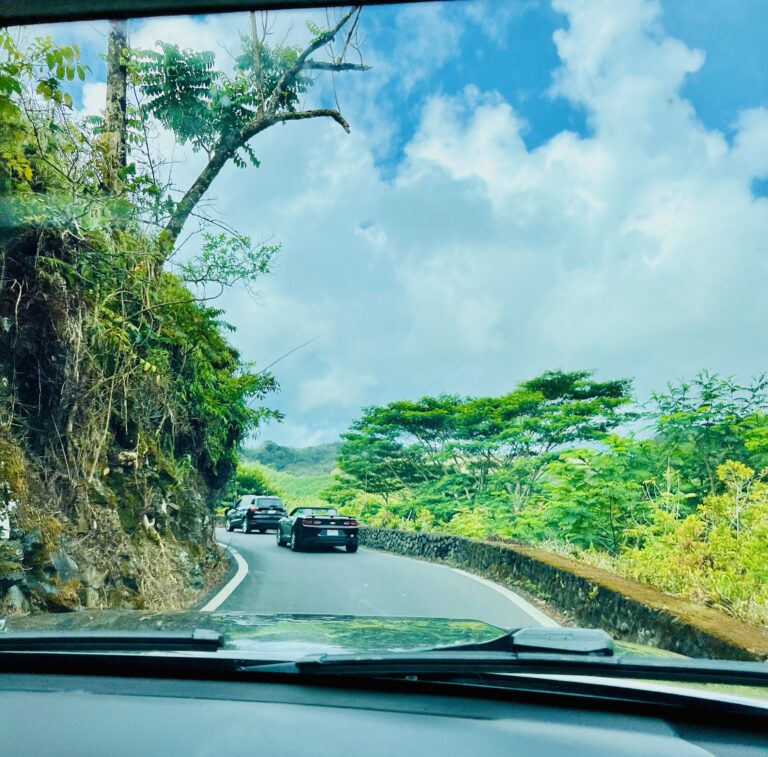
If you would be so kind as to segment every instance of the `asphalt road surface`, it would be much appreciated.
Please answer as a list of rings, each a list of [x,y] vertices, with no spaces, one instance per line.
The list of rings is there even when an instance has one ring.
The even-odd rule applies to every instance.
[[[356,554],[348,554],[341,548],[320,552],[294,552],[276,545],[274,532],[245,534],[217,529],[217,540],[236,549],[248,565],[248,574],[218,609],[222,611],[243,611],[265,613],[347,614],[354,615],[459,618],[476,619],[507,628],[547,623],[544,617],[511,592],[441,565],[362,548]]]

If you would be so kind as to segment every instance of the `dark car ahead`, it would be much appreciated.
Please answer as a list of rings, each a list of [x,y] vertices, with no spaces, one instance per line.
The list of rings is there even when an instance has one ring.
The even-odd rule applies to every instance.
[[[255,530],[262,534],[268,529],[277,529],[281,518],[286,515],[285,506],[277,496],[251,495],[244,495],[226,515],[226,531],[232,531],[239,527],[245,534]]]
[[[338,514],[335,508],[327,507],[298,507],[281,519],[277,528],[276,539],[278,547],[289,545],[294,552],[305,548],[323,546],[344,546],[347,552],[356,552],[358,548],[358,522],[353,517]]]

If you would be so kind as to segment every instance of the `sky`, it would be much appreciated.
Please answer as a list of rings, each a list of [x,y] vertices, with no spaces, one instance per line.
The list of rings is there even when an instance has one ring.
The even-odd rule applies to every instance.
[[[205,209],[241,233],[283,246],[271,273],[251,289],[231,288],[215,303],[236,330],[231,337],[244,358],[261,368],[270,364],[282,388],[268,403],[285,414],[285,422],[262,429],[259,438],[300,446],[335,440],[359,414],[361,407],[431,394],[499,395],[548,369],[591,369],[601,379],[632,378],[639,398],[705,368],[745,380],[768,369],[768,100],[768,4],[762,0],[588,0],[475,1],[366,8],[361,21],[362,52],[372,70],[318,81],[306,104],[338,103],[352,128],[349,135],[327,120],[277,126],[253,140],[260,168],[227,167],[213,184]],[[228,67],[248,18],[235,15],[132,21],[132,45],[150,48],[158,40],[216,52],[219,65]],[[58,42],[78,41],[93,75],[74,95],[83,115],[103,108],[105,26],[97,22],[46,28]],[[306,42],[308,17],[324,26],[325,12],[282,12],[270,16],[274,41]],[[201,167],[200,158],[158,134],[158,150],[174,158],[173,181],[183,188]],[[181,256],[195,254],[199,233],[183,245]]]

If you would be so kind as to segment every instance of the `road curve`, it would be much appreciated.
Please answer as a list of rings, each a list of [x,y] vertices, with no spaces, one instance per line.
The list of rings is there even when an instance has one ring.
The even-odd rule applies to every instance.
[[[235,548],[248,565],[248,574],[219,607],[219,611],[242,611],[262,613],[294,613],[456,618],[476,619],[507,628],[542,624],[546,619],[515,595],[494,585],[445,566],[362,548],[355,554],[348,554],[341,549],[319,552],[294,552],[276,546],[274,533],[258,534],[229,533],[217,528],[217,540]]]

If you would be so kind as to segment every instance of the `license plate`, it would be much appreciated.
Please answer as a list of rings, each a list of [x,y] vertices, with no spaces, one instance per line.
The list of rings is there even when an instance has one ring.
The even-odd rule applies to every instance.
[[[269,515],[270,514],[274,514],[276,511],[273,509],[269,509],[271,510],[268,510]]]
[[[326,535],[329,536],[337,536],[339,535],[339,531],[335,529],[330,529],[326,530]]]

